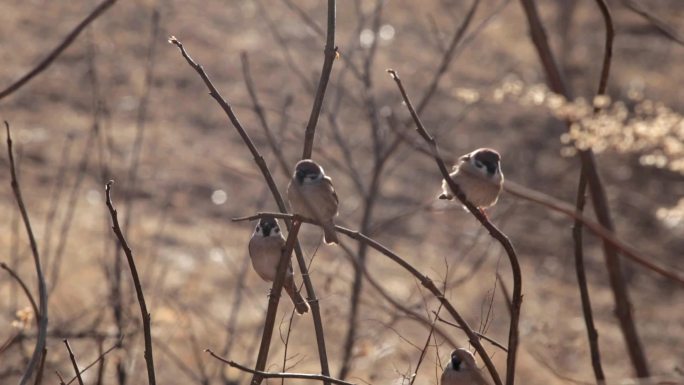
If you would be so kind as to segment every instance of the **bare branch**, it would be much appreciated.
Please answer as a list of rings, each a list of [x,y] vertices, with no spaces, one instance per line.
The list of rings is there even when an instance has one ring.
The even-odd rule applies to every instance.
[[[117,1],[115,0],[106,0],[101,3],[84,19],[73,29],[57,47],[51,51],[45,59],[44,59],[35,67],[26,74],[9,86],[0,92],[0,100],[16,91],[30,81],[34,77],[43,71],[52,64],[52,63],[76,38],[87,26],[102,14]]]
[[[25,385],[28,381],[39,362],[45,346],[48,322],[47,291],[46,285],[42,270],[38,248],[33,232],[27,210],[24,203],[16,173],[9,122],[5,121],[7,140],[7,146],[10,165],[11,181],[11,186],[24,223],[28,237],[36,271],[39,295],[39,301],[38,312],[35,314],[38,319],[38,335],[33,353],[20,381],[20,385]]]
[[[343,385],[354,385],[351,383],[327,376],[314,374],[292,373],[281,373],[267,372],[254,370],[233,361],[227,360],[215,354],[212,350],[206,349],[205,351],[215,358],[230,366],[263,378],[289,378],[311,380],[321,381]]]
[[[610,243],[603,239],[603,246],[607,269],[609,274],[609,280],[614,297],[617,317],[625,340],[630,358],[638,377],[649,377],[649,371],[642,345],[633,317],[633,311],[626,282],[623,275],[621,260],[618,254],[618,250]],[[546,74],[548,83],[552,91],[562,95],[569,99],[569,94],[565,86],[549,45],[548,40],[533,0],[521,0],[529,25],[531,38],[536,48]],[[593,151],[590,149],[579,152],[582,168],[582,172],[586,177],[591,195],[593,208],[600,224],[613,233],[614,227],[603,183],[600,176]],[[605,90],[605,83],[608,77],[612,43],[613,25],[606,5],[600,1],[599,5],[606,25],[606,49],[604,57],[599,93]]]
[[[320,78],[311,112],[305,133],[303,154],[302,159],[311,158],[313,150],[313,143],[315,134],[315,130],[318,123],[318,119],[322,106],[325,93],[332,69],[333,64],[337,54],[337,48],[335,44],[336,3],[336,0],[328,0],[327,33],[326,38],[326,42],[324,50],[324,60]]]
[[[143,325],[145,352],[144,350],[144,355],[147,367],[148,381],[148,385],[155,385],[156,383],[153,357],[150,314],[147,309],[141,283],[138,274],[134,259],[130,248],[127,243],[119,224],[117,212],[113,205],[111,198],[111,186],[114,181],[109,181],[106,185],[105,191],[106,193],[106,203],[113,223],[112,228],[127,258],[137,297],[140,308]]]
[[[69,344],[67,339],[64,339],[63,341],[67,349],[69,354],[70,360],[74,369],[76,376],[79,385],[84,385],[83,379],[82,379],[80,371],[77,364],[75,356]]]

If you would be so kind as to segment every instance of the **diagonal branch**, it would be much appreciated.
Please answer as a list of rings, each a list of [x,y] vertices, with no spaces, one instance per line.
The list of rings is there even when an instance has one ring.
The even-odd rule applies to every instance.
[[[44,59],[35,67],[26,74],[9,86],[0,92],[0,100],[16,91],[30,81],[34,77],[43,71],[52,64],[52,63],[76,38],[87,26],[102,14],[117,1],[115,0],[106,0],[101,3],[67,35],[63,41],[49,53],[47,57]]]

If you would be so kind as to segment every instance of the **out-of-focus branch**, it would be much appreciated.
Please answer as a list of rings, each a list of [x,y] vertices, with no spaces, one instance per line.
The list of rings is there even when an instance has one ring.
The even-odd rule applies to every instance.
[[[423,274],[408,262],[386,247],[373,239],[357,231],[351,230],[342,226],[336,225],[335,227],[336,231],[360,242],[368,243],[368,246],[378,251],[406,270],[412,275],[427,289],[433,294],[462,328],[468,337],[469,341],[475,348],[481,356],[484,362],[491,374],[496,385],[503,385],[494,365],[481,343],[478,335],[473,331],[465,320],[446,298],[444,294],[434,283],[430,278]],[[255,220],[266,217],[289,219],[294,219],[308,223],[317,224],[312,221],[297,215],[278,213],[257,213],[257,214],[245,217],[235,218],[231,220],[237,222],[251,220]]]
[[[327,376],[314,374],[294,373],[277,373],[254,370],[233,361],[221,357],[215,354],[212,350],[206,349],[205,351],[218,360],[230,366],[263,378],[288,378],[297,379],[312,380],[343,385],[352,385],[354,384]]]
[[[224,111],[250,151],[268,186],[281,213],[287,213],[287,208],[283,198],[263,157],[259,152],[244,129],[228,102],[222,97],[205,72],[201,65],[198,64],[188,55],[181,42],[174,37],[169,38],[170,43],[176,45],[187,62],[199,75],[207,87],[210,91],[210,95],[214,98]],[[322,374],[329,377],[329,370],[323,325],[320,313],[320,307],[308,270],[301,248],[297,242],[294,249],[298,264],[307,292],[307,301],[311,308]],[[289,232],[292,228],[292,224],[290,220],[286,220],[285,222]]]
[[[35,315],[38,320],[38,335],[33,353],[20,381],[20,385],[25,385],[32,375],[35,368],[39,363],[42,354],[45,347],[48,321],[47,292],[46,282],[43,275],[38,248],[33,232],[27,210],[24,203],[16,173],[9,122],[5,121],[7,140],[7,147],[10,166],[11,182],[11,186],[24,223],[29,240],[37,276],[39,299],[38,311]]]
[[[675,30],[664,21],[645,7],[634,0],[622,0],[623,4],[628,8],[648,21],[665,36],[677,44],[684,46],[684,38]]]
[[[513,309],[511,313],[509,331],[506,385],[513,385],[518,342],[518,327],[522,297],[522,275],[516,251],[507,236],[491,223],[485,214],[467,200],[465,195],[449,175],[449,171],[439,152],[435,139],[430,135],[423,125],[407,94],[397,73],[389,68],[388,72],[396,83],[404,101],[414,121],[417,131],[430,147],[434,159],[444,179],[452,192],[482,225],[488,230],[489,234],[499,242],[507,253],[511,266],[514,284],[512,301]],[[477,349],[482,358],[486,359],[484,350]],[[493,377],[495,373],[494,369],[488,367]],[[501,379],[495,378],[495,382]]]
[[[109,181],[106,185],[105,191],[106,193],[106,204],[112,220],[112,229],[116,236],[126,256],[130,270],[140,308],[143,326],[145,351],[144,356],[146,362],[149,385],[155,385],[156,383],[153,357],[150,313],[148,312],[141,283],[138,274],[134,259],[130,248],[127,243],[119,224],[117,212],[113,205],[111,198],[111,186],[114,181]]]
[[[44,59],[35,67],[26,74],[9,86],[0,92],[0,100],[14,92],[26,84],[34,77],[50,66],[55,59],[66,49],[87,26],[101,15],[111,6],[117,1],[115,0],[106,0],[101,3],[84,19],[70,32],[60,44],[51,51],[45,59]]]
[[[649,369],[633,317],[632,307],[622,270],[621,260],[615,247],[604,239],[603,246],[609,278],[615,301],[616,313],[626,344],[629,355],[638,377],[649,377]],[[531,38],[536,48],[546,74],[550,89],[554,92],[562,95],[569,99],[569,94],[565,86],[549,45],[543,25],[538,14],[534,0],[521,0],[529,25]],[[594,210],[600,224],[610,231],[614,231],[613,223],[606,196],[605,189],[600,176],[593,151],[590,149],[579,152],[583,173],[587,180]],[[605,88],[609,69],[612,41],[613,27],[607,7],[604,3],[598,2],[606,25],[606,48],[600,84]]]
[[[18,283],[24,292],[28,299],[30,303],[33,310],[36,322],[39,323],[40,318],[40,314],[38,310],[38,307],[32,294],[22,279],[4,262],[0,262],[0,268],[6,270],[11,277]]]
[[[660,266],[653,262],[651,258],[643,256],[639,251],[617,238],[613,231],[608,229],[602,225],[586,217],[574,207],[569,204],[541,192],[526,187],[509,180],[507,180],[504,185],[505,191],[517,197],[542,206],[546,208],[565,215],[570,218],[580,222],[595,235],[619,250],[623,255],[634,262],[679,284],[684,285],[684,276],[672,268]]]
[[[316,127],[318,123],[319,114],[322,108],[323,101],[334,61],[337,55],[337,48],[335,45],[336,6],[336,0],[328,0],[327,25],[326,42],[324,50],[324,60],[320,78],[310,116],[306,127],[302,159],[311,158],[313,150],[313,145]]]
[[[259,120],[266,135],[267,140],[284,174],[288,177],[290,176],[290,170],[287,162],[268,123],[264,110],[257,96],[253,80],[251,74],[248,57],[246,52],[241,52],[241,59],[243,76],[248,93],[252,102],[253,109]]]

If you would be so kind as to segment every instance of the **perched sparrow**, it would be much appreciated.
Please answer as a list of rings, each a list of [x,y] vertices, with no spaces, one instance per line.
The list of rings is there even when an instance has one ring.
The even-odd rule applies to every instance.
[[[286,242],[280,230],[278,222],[275,218],[262,218],[256,226],[254,232],[251,237],[248,248],[253,268],[262,279],[268,282],[274,281],[276,276],[278,264]],[[306,301],[296,289],[293,270],[290,261],[283,286],[294,303],[297,313],[301,315],[309,311],[309,307]]]
[[[451,352],[451,357],[442,374],[440,382],[441,385],[487,385],[489,384],[482,374],[477,366],[474,356],[467,350],[462,348],[461,348],[455,350]]]
[[[327,244],[335,244],[339,243],[334,227],[333,218],[338,214],[338,198],[330,178],[324,174],[324,169],[312,160],[305,159],[298,162],[295,167],[295,171],[288,187],[287,195],[293,212],[302,216],[319,222],[324,230],[324,237]]]
[[[481,148],[459,158],[458,164],[454,166],[453,170],[450,176],[453,180],[461,189],[464,193],[469,201],[477,207],[482,209],[492,206],[496,203],[503,186],[504,177],[500,167],[500,154],[494,150],[487,148]],[[445,179],[442,183],[442,193],[438,198],[450,200],[454,198],[448,185]]]

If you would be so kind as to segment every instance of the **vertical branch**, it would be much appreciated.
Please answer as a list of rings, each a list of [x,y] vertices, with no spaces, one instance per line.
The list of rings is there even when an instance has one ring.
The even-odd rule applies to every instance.
[[[145,348],[144,355],[147,367],[148,381],[148,385],[156,385],[153,357],[150,320],[151,316],[147,309],[145,299],[132,252],[127,243],[119,224],[117,212],[113,205],[111,198],[111,186],[114,181],[109,181],[106,185],[106,204],[112,219],[112,229],[116,236],[126,256],[135,288],[136,293],[140,308],[142,318]]]
[[[326,43],[324,50],[324,60],[322,70],[310,116],[306,127],[302,159],[311,158],[312,155],[315,132],[325,93],[334,61],[337,55],[337,48],[335,45],[336,6],[336,0],[328,0],[327,25]]]
[[[39,296],[39,305],[38,314],[35,315],[39,321],[38,334],[33,354],[24,372],[20,381],[20,385],[25,385],[28,381],[40,360],[45,347],[48,321],[47,294],[47,289],[41,266],[38,248],[31,226],[27,210],[25,206],[16,174],[9,123],[5,121],[7,140],[7,146],[10,165],[11,181],[11,186],[24,223],[29,240],[37,276]]]
[[[649,377],[649,370],[633,317],[631,304],[627,287],[622,270],[622,265],[616,246],[603,239],[603,247],[609,279],[615,302],[616,313],[632,364],[638,377]],[[555,92],[568,98],[569,96],[554,59],[542,24],[538,14],[533,0],[521,0],[524,9],[529,23],[531,38],[536,48],[548,80],[550,88]],[[614,227],[604,187],[597,166],[593,151],[590,149],[579,152],[582,168],[582,174],[586,177],[589,190],[591,195],[593,208],[600,224],[608,230],[614,233]],[[610,59],[612,55],[612,43],[614,32],[609,10],[602,0],[598,4],[606,25],[606,44],[599,88],[599,94],[604,93],[607,82],[610,66]]]
[[[587,283],[584,262],[584,256],[582,243],[583,233],[583,228],[582,224],[579,220],[575,220],[572,231],[574,242],[575,265],[583,313],[587,330],[587,335],[589,343],[592,366],[598,384],[602,383],[605,379],[601,363],[599,346],[598,341],[598,333],[594,324],[590,298]],[[585,194],[587,182],[585,174],[581,173],[577,192],[576,205],[576,210],[581,213],[584,209],[586,198]]]
[[[256,365],[254,370],[263,372],[265,368],[276,318],[278,305],[282,290],[286,273],[295,244],[301,223],[300,221],[294,221],[290,231],[278,265],[276,276],[271,289],[264,329]],[[254,374],[251,381],[251,385],[256,385],[260,384],[263,378],[259,374]]]
[[[196,71],[210,91],[210,95],[221,107],[250,151],[257,166],[260,170],[272,194],[281,213],[287,213],[287,208],[284,200],[263,157],[259,152],[232,109],[231,105],[224,99],[215,87],[202,67],[190,57],[179,40],[172,36],[168,42],[177,46],[186,62]],[[307,293],[307,301],[311,308],[322,375],[330,377],[323,325],[320,313],[320,306],[312,283],[309,274],[307,265],[298,242],[296,242],[294,249],[298,264]],[[292,231],[292,220],[285,220],[288,231]]]

